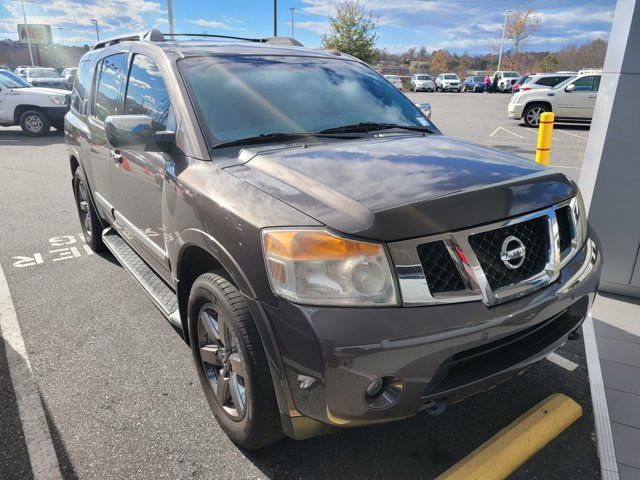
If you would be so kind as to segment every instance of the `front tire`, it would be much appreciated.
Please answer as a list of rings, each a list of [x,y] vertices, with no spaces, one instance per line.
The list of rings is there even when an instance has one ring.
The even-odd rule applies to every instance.
[[[220,426],[232,441],[243,448],[252,450],[264,447],[282,438],[283,434],[270,371],[260,337],[243,297],[233,284],[221,276],[213,273],[206,273],[197,278],[191,289],[188,307],[189,335],[193,357],[201,384],[210,407]]]
[[[20,125],[23,132],[27,135],[33,137],[41,137],[46,135],[49,133],[51,125],[49,120],[46,114],[39,110],[27,110],[20,116]]]
[[[523,113],[523,117],[525,124],[529,127],[535,128],[539,127],[540,117],[542,113],[549,111],[549,109],[544,105],[538,103],[534,103],[526,107]]]
[[[90,195],[86,180],[79,167],[75,170],[73,185],[74,195],[82,229],[86,243],[95,252],[100,252],[106,250],[102,239],[102,226],[94,207],[91,202]]]

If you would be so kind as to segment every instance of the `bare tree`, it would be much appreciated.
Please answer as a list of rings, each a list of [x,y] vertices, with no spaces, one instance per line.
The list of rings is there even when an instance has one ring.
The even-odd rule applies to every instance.
[[[540,22],[537,12],[530,7],[525,8],[527,9],[517,10],[510,13],[507,18],[505,34],[509,47],[503,52],[510,65],[510,69],[515,70],[520,66],[523,49],[527,40],[539,30]]]

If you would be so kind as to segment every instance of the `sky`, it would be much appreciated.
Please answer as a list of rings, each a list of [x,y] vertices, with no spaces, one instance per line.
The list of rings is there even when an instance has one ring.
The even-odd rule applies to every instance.
[[[489,44],[500,40],[505,9],[514,10],[530,6],[538,12],[541,29],[526,43],[526,49],[538,51],[557,50],[569,44],[580,45],[596,38],[608,38],[615,7],[614,0],[364,0],[362,4],[378,18],[378,46],[394,53],[425,46],[429,52],[443,47],[457,53],[481,54],[491,51]],[[54,43],[60,43],[62,34],[65,44],[92,44],[96,38],[92,19],[98,19],[101,38],[153,28],[168,31],[167,8],[166,0],[28,0],[24,2],[28,23],[51,24]],[[173,0],[174,32],[216,34],[255,37],[271,36],[273,32],[273,0]],[[321,35],[328,31],[329,16],[335,11],[335,2],[323,0],[278,0],[278,34],[291,36],[291,16],[290,7],[294,7],[294,36],[306,46],[321,47]],[[20,0],[0,0],[0,38],[17,39],[17,23],[23,23]]]

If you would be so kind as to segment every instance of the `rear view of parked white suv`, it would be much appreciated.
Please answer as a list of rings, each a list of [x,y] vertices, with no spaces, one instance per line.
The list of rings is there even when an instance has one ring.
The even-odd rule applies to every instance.
[[[462,84],[458,76],[454,73],[441,73],[436,79],[436,90],[445,91],[454,91],[461,92],[462,88]]]
[[[508,114],[510,118],[518,120],[523,119],[526,125],[532,127],[539,127],[540,115],[545,112],[554,112],[556,122],[581,123],[590,123],[592,118],[600,82],[601,70],[584,70],[579,72],[577,76],[568,79],[552,88],[531,90],[517,93],[513,95],[508,106]]]

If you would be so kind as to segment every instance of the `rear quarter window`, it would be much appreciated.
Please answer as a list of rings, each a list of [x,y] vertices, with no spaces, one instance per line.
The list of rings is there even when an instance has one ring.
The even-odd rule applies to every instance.
[[[83,107],[84,100],[88,97],[89,87],[91,83],[92,72],[91,67],[91,62],[88,60],[85,61],[81,61],[78,67],[77,74],[72,91],[71,106],[78,113],[84,114]]]

